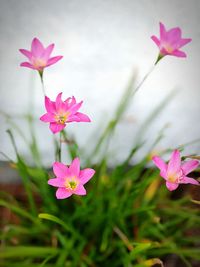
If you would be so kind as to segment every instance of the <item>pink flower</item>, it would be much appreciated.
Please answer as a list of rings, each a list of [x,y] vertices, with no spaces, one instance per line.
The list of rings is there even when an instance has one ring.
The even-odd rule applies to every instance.
[[[85,184],[92,178],[95,173],[96,172],[92,169],[88,168],[81,170],[80,169],[80,162],[79,158],[75,158],[72,162],[70,166],[68,167],[62,163],[56,161],[53,165],[53,169],[55,176],[57,177],[52,179],[48,180],[48,184],[55,187],[58,187],[56,194],[57,199],[64,199],[69,197],[73,194],[82,195],[86,195],[86,189],[84,188],[84,184]]]
[[[61,131],[66,127],[66,123],[73,122],[89,122],[91,121],[88,116],[82,113],[78,112],[83,102],[83,101],[77,103],[75,97],[72,97],[68,98],[64,101],[61,100],[62,94],[63,93],[59,93],[57,97],[55,102],[50,100],[46,95],[45,98],[45,105],[47,112],[47,113],[43,115],[40,119],[44,122],[49,122],[50,124],[50,129],[54,134]]]
[[[170,55],[178,57],[186,57],[186,53],[180,50],[179,49],[188,43],[191,42],[192,39],[188,38],[182,38],[181,35],[181,29],[177,27],[178,28],[173,28],[168,31],[166,31],[165,27],[161,22],[160,24],[160,39],[159,39],[155,36],[153,36],[151,37],[158,47],[160,51],[159,58],[160,59],[165,56],[168,55]]]
[[[26,67],[37,70],[42,73],[44,68],[56,63],[58,61],[63,58],[60,56],[50,57],[51,54],[54,47],[54,44],[50,44],[47,48],[44,48],[43,44],[36,38],[34,38],[31,45],[31,51],[30,51],[23,49],[19,49],[20,52],[28,58],[29,62],[24,62],[19,65],[25,67]]]
[[[187,161],[182,164],[181,163],[180,153],[178,150],[174,150],[172,154],[168,164],[165,163],[160,157],[156,156],[153,157],[153,161],[156,166],[160,169],[160,175],[166,180],[166,184],[167,188],[171,191],[176,190],[180,183],[181,184],[194,184],[199,185],[198,181],[194,179],[187,176],[187,175],[199,166],[199,162],[196,160],[191,160]]]

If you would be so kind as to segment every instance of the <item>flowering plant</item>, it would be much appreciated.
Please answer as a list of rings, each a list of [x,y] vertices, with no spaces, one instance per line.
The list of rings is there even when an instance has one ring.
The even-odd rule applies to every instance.
[[[166,56],[186,57],[186,53],[179,49],[189,43],[191,39],[182,38],[180,28],[174,28],[167,31],[164,24],[160,23],[160,40],[155,36],[151,36],[159,49],[159,55],[152,69],[136,87],[133,77],[124,93],[113,117],[99,137],[91,153],[82,152],[75,138],[68,133],[68,127],[73,128],[73,124],[69,126],[70,122],[92,122],[89,115],[79,112],[84,101],[78,102],[74,96],[68,96],[67,100],[62,100],[62,93],[59,93],[53,102],[48,96],[48,90],[44,90],[44,69],[60,60],[62,56],[50,57],[55,44],[44,47],[37,37],[32,40],[31,51],[20,48],[20,52],[28,58],[29,62],[24,62],[20,65],[37,71],[40,75],[44,96],[44,106],[47,112],[40,117],[41,122],[49,123],[50,130],[55,142],[55,160],[50,170],[43,166],[33,126],[29,116],[29,122],[31,126],[31,145],[27,143],[33,160],[35,164],[31,166],[19,151],[15,138],[14,131],[22,132],[13,122],[14,130],[7,130],[16,153],[16,160],[10,160],[11,166],[17,170],[22,180],[26,196],[24,200],[16,200],[3,194],[0,201],[0,205],[17,216],[17,222],[13,223],[8,220],[3,224],[1,237],[3,246],[0,255],[4,267],[11,266],[49,267],[74,266],[86,267],[105,266],[130,266],[143,267],[159,265],[164,266],[171,254],[175,254],[181,262],[179,266],[193,266],[189,263],[195,260],[200,262],[198,238],[195,233],[196,226],[200,221],[198,205],[199,201],[194,199],[187,189],[199,190],[199,182],[194,175],[198,175],[199,157],[195,155],[185,155],[182,164],[180,154],[184,147],[171,148],[158,154],[166,154],[172,152],[169,162],[167,163],[154,153],[149,153],[140,161],[132,165],[131,160],[144,144],[144,133],[140,130],[137,142],[132,146],[129,155],[120,163],[114,163],[111,168],[107,160],[112,159],[108,149],[115,130],[131,100],[157,65],[160,60]],[[168,102],[171,94],[153,112],[145,123],[145,130]],[[185,194],[175,199],[171,191],[181,192],[185,185]],[[154,148],[162,137],[162,133],[155,134],[156,138]],[[63,157],[63,150],[67,151],[70,161]],[[155,164],[160,171],[160,176],[156,168],[152,167],[151,163]],[[192,177],[187,175],[192,172]]]

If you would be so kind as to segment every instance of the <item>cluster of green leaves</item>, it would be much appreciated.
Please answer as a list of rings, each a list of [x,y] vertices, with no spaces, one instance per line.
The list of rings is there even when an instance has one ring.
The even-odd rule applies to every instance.
[[[187,267],[191,267],[191,260],[200,260],[199,246],[199,236],[193,232],[200,223],[200,212],[198,204],[193,204],[189,196],[185,196],[175,200],[170,199],[171,195],[164,186],[157,170],[147,167],[149,163],[149,155],[145,156],[142,160],[133,166],[129,163],[137,151],[144,145],[143,134],[173,95],[169,95],[149,116],[141,128],[129,154],[123,162],[109,169],[108,162],[109,154],[108,147],[118,123],[121,119],[134,93],[133,78],[123,96],[112,119],[104,130],[92,152],[85,161],[86,165],[81,167],[92,166],[91,159],[98,156],[99,160],[97,165],[93,166],[96,171],[94,178],[87,185],[87,195],[83,197],[75,196],[65,200],[56,200],[55,195],[55,188],[48,186],[47,181],[53,174],[42,167],[36,139],[34,134],[33,121],[28,117],[31,130],[32,141],[29,145],[30,151],[35,162],[35,167],[30,167],[17,149],[12,131],[8,131],[17,155],[17,161],[12,163],[21,176],[28,202],[23,203],[2,192],[1,196],[0,205],[10,210],[17,215],[20,220],[18,224],[7,223],[1,231],[2,246],[0,252],[0,266],[5,267],[75,267],[100,266],[127,267],[131,266],[140,267],[154,266],[156,264],[163,266],[162,260],[169,254],[177,254]],[[63,149],[67,149],[71,158],[80,155],[79,147],[75,140],[63,133],[62,138],[68,141],[63,143]],[[159,142],[163,135],[163,130],[156,136],[155,141],[149,151]],[[14,130],[20,132],[15,126]],[[55,148],[59,150],[58,143]]]

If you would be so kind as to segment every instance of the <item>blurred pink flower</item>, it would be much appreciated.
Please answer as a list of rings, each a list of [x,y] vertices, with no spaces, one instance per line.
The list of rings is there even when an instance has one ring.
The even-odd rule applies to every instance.
[[[24,62],[20,64],[20,66],[27,67],[32,69],[37,70],[42,73],[44,68],[56,63],[56,62],[60,60],[64,56],[60,56],[50,57],[50,56],[54,47],[54,44],[51,44],[46,48],[45,49],[43,45],[38,38],[34,38],[31,45],[31,51],[30,51],[23,49],[19,49],[20,52],[28,58],[29,62]]]
[[[194,179],[187,176],[187,175],[199,166],[199,161],[197,160],[191,160],[187,161],[182,164],[181,163],[180,153],[178,150],[174,150],[172,154],[168,164],[165,163],[160,157],[156,156],[155,155],[152,159],[154,163],[160,170],[160,175],[166,180],[166,184],[167,188],[171,191],[176,190],[180,183],[181,184],[192,184],[199,185],[198,181]]]
[[[70,166],[68,167],[62,163],[56,161],[53,165],[53,169],[55,176],[57,177],[52,179],[48,180],[48,184],[55,187],[58,187],[56,194],[57,199],[64,199],[69,197],[73,194],[82,195],[86,195],[86,189],[84,188],[84,184],[85,184],[92,178],[95,173],[95,170],[88,168],[81,170],[80,169],[80,162],[79,158],[75,158],[72,162]]]
[[[179,27],[173,28],[168,31],[166,31],[164,24],[160,23],[160,39],[159,39],[155,36],[153,36],[151,37],[158,47],[160,51],[159,58],[160,59],[165,56],[168,55],[170,55],[178,57],[186,57],[186,53],[180,50],[179,49],[188,43],[193,39],[189,38],[182,38],[181,35],[181,30]]]
[[[50,123],[50,129],[54,134],[61,131],[66,127],[66,123],[73,122],[91,122],[90,118],[86,115],[82,113],[78,112],[83,102],[83,101],[77,103],[75,97],[72,97],[68,98],[64,101],[63,102],[61,98],[63,93],[59,93],[57,97],[55,102],[50,100],[46,95],[45,98],[45,105],[47,112],[47,113],[43,115],[40,119],[41,121]]]

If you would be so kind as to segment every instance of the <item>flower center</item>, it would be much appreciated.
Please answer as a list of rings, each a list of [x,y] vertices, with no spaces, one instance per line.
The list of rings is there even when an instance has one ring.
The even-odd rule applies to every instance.
[[[168,44],[167,45],[166,43],[165,48],[168,53],[172,53],[174,49]]]
[[[170,176],[169,174],[167,178],[169,178],[167,180],[172,183],[176,183],[177,179],[177,178],[176,174],[170,174]]]
[[[33,61],[33,63],[34,67],[42,69],[46,66],[46,61],[42,59],[38,58],[35,58]]]
[[[60,124],[65,124],[66,120],[67,121],[69,114],[68,112],[61,114],[57,114],[55,117],[56,122]]]
[[[75,190],[77,187],[79,183],[78,179],[74,176],[73,177],[67,178],[66,177],[65,185],[66,189],[71,190]]]
[[[184,175],[182,170],[181,169],[176,173],[168,173],[167,178],[168,181],[172,183],[178,183],[182,180],[183,176]]]

